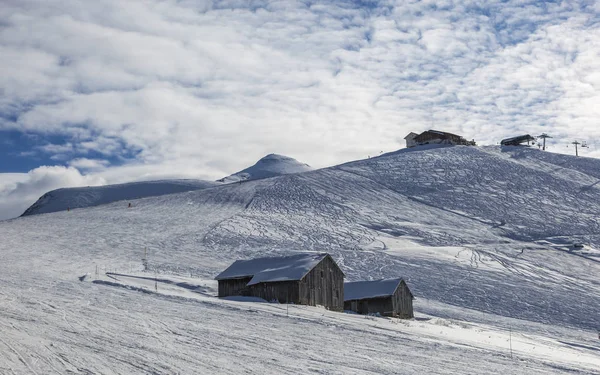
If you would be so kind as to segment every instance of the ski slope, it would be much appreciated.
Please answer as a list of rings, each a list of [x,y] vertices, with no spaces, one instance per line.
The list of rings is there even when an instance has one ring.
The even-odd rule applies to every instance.
[[[316,373],[489,374],[599,374],[600,344],[597,334],[600,306],[600,246],[595,213],[600,212],[600,191],[597,184],[600,161],[546,153],[533,149],[510,147],[427,147],[408,150],[319,170],[136,200],[130,209],[118,202],[88,208],[31,216],[0,222],[0,327],[0,373],[253,373]],[[302,251],[329,252],[344,270],[348,281],[403,277],[415,296],[415,320],[403,321],[330,312],[316,307],[292,306],[215,298],[214,277],[237,259],[290,254]],[[141,271],[146,248],[149,270]]]

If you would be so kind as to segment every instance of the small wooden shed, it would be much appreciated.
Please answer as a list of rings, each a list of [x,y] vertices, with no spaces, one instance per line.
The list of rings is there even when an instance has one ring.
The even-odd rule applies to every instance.
[[[344,284],[344,309],[362,314],[380,314],[386,316],[390,316],[409,319],[414,317],[412,300],[415,298],[403,279],[398,278],[396,279],[387,279],[371,281],[365,281],[349,282]]]
[[[238,296],[247,296],[258,297],[269,301],[273,301],[314,306],[319,305],[331,310],[342,311],[343,307],[344,285],[344,274],[330,255],[326,253],[302,253],[289,256],[261,258],[246,260],[238,260],[217,276],[219,297]]]

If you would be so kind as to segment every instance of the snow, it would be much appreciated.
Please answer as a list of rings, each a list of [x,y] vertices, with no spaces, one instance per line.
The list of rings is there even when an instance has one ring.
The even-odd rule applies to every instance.
[[[360,281],[344,283],[344,300],[346,301],[380,297],[392,296],[396,289],[402,280],[400,277],[395,279],[387,279],[367,281]]]
[[[253,285],[266,282],[289,281],[295,281],[301,279],[328,255],[324,253],[305,253],[281,257],[273,257],[259,258],[247,260],[237,260],[229,267],[217,276],[215,280],[231,279],[249,277],[253,277],[247,285]]]
[[[255,373],[402,374],[599,374],[600,344],[598,337],[600,302],[600,222],[600,160],[552,154],[529,148],[471,147],[422,147],[315,171],[134,200],[132,209],[122,202],[0,221],[0,374],[120,373],[125,374]],[[306,251],[326,251],[337,261],[349,281],[395,278],[401,274],[415,295],[415,319],[406,321],[331,312],[323,308],[217,298],[214,276],[238,259],[285,256]],[[147,248],[148,270],[142,271],[143,250]],[[572,243],[583,243],[584,249],[572,249]]]
[[[307,172],[313,170],[308,164],[301,163],[294,159],[286,156],[275,154],[269,154],[259,160],[256,164],[241,171],[233,174],[218,181],[228,183],[261,179],[279,176],[283,175]]]
[[[110,185],[94,187],[72,188],[63,188],[51,191],[45,194],[36,202],[26,210],[23,216],[61,211],[72,209],[90,207],[120,201],[137,199],[146,197],[157,196],[201,189],[216,186],[217,183],[199,180],[160,180],[156,181],[149,181]]]

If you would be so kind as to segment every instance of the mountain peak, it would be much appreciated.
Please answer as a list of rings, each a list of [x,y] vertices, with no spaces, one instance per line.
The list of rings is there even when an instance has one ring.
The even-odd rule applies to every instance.
[[[296,160],[290,157],[283,155],[272,153],[261,158],[258,162],[269,161],[269,162],[274,161],[294,161],[298,162]]]
[[[219,180],[221,182],[229,183],[243,181],[261,179],[288,174],[300,173],[313,170],[313,168],[306,164],[300,162],[293,158],[283,155],[272,153],[261,158],[252,166]]]

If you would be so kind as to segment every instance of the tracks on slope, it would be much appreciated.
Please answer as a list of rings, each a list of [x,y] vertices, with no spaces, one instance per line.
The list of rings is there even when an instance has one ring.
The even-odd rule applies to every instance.
[[[370,181],[384,188],[397,194],[401,195],[410,200],[417,203],[423,204],[436,209],[471,220],[478,222],[487,226],[494,226],[500,228],[496,223],[492,223],[479,219],[457,212],[441,207],[435,205],[415,197],[398,191],[389,186],[388,186],[369,177],[359,174],[359,173],[340,168],[341,167],[333,167],[333,169],[360,177]]]

